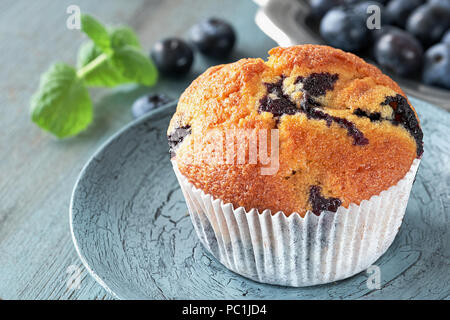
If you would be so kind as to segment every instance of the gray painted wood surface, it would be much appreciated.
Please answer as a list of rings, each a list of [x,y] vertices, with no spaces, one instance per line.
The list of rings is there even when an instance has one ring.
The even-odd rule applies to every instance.
[[[62,141],[57,141],[41,131],[29,121],[29,98],[38,86],[40,74],[48,68],[51,63],[57,60],[75,64],[77,48],[85,38],[78,31],[66,29],[66,7],[71,4],[78,4],[82,11],[93,14],[102,21],[112,24],[128,24],[137,30],[144,48],[148,51],[154,42],[162,37],[175,35],[184,36],[188,27],[202,18],[214,15],[228,19],[238,30],[238,46],[230,61],[243,57],[267,57],[267,50],[276,44],[264,35],[252,21],[257,8],[250,0],[205,1],[201,0],[183,1],[176,0],[124,1],[119,0],[97,1],[64,0],[60,1],[49,0],[27,1],[3,0],[0,4],[0,36],[2,65],[0,79],[0,299],[112,299],[110,295],[88,275],[74,249],[70,235],[68,214],[71,192],[79,172],[96,149],[109,137],[120,128],[131,121],[130,106],[134,99],[146,92],[164,92],[176,98],[194,78],[208,66],[222,62],[205,59],[198,55],[191,73],[179,79],[160,79],[157,86],[150,89],[131,85],[111,90],[91,90],[95,105],[95,122],[89,129],[78,137]],[[72,290],[66,285],[70,275],[66,269],[72,265],[80,267],[81,281],[79,289]]]

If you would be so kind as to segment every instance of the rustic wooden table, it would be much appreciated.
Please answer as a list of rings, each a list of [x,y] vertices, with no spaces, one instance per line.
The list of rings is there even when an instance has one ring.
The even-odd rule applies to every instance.
[[[197,56],[192,72],[181,79],[171,79],[161,78],[157,85],[151,89],[130,85],[111,90],[91,90],[95,105],[95,122],[87,131],[75,138],[62,141],[57,141],[31,123],[29,117],[29,100],[38,85],[40,75],[53,62],[57,60],[75,64],[77,48],[85,38],[76,30],[70,30],[66,28],[67,7],[73,4],[78,5],[82,11],[95,15],[103,22],[114,24],[128,24],[137,30],[144,48],[149,49],[155,41],[163,37],[175,35],[184,36],[188,28],[200,19],[212,15],[226,18],[236,27],[239,39],[237,47],[230,61],[243,57],[266,57],[268,49],[276,45],[258,29],[253,20],[257,7],[251,0],[206,1],[202,0],[181,1],[177,0],[93,1],[70,0],[58,1],[51,0],[27,1],[4,0],[0,4],[0,37],[2,64],[0,80],[0,102],[2,106],[0,114],[0,299],[113,299],[89,275],[78,258],[73,246],[69,229],[69,202],[73,186],[82,167],[94,151],[111,135],[131,120],[130,105],[140,95],[147,92],[163,92],[176,98],[192,80],[208,66],[219,63]],[[78,288],[67,285],[76,270],[80,270],[80,284]]]

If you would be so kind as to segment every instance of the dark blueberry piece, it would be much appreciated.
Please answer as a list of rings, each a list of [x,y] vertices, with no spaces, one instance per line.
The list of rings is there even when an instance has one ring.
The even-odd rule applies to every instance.
[[[426,47],[438,42],[446,31],[450,28],[450,8],[444,6],[436,3],[428,3],[417,7],[409,17],[406,26],[407,31],[409,32],[422,42],[425,48]]]
[[[357,51],[364,48],[367,44],[368,29],[367,28],[365,19],[361,17],[354,11],[346,7],[334,7],[322,18],[320,25],[320,33],[326,42],[332,46],[348,51]]]
[[[131,111],[134,118],[138,118],[142,116],[150,111],[166,104],[174,100],[164,94],[149,94],[139,98],[133,103]]]
[[[402,30],[401,29],[395,26],[389,25],[385,25],[378,29],[374,29],[370,31],[371,41],[371,42],[375,44],[379,39],[380,38],[387,33],[390,33],[391,31],[400,30]],[[371,48],[373,52],[374,50],[374,46]],[[374,56],[374,52],[370,53]]]
[[[192,65],[194,57],[193,52],[190,46],[184,41],[180,39],[174,38],[169,38],[157,42],[154,46],[151,53],[151,57],[155,63],[157,67],[162,73],[171,74],[182,74],[187,73],[190,69]]]
[[[284,79],[286,78],[283,74],[278,81],[273,83],[264,83],[267,89],[267,92],[270,93],[274,94],[278,96],[284,96],[284,93],[282,88]]]
[[[423,77],[423,81],[428,84],[433,85],[439,86],[445,88],[450,89],[450,42],[448,43],[440,43],[433,46],[426,51],[425,56],[425,61]]]
[[[420,72],[423,61],[423,50],[419,42],[412,36],[403,30],[402,30],[397,29],[389,31],[378,39],[379,40],[375,43],[374,52],[375,58],[379,65],[387,70],[402,76],[409,76]]]
[[[226,57],[232,50],[236,40],[235,32],[232,26],[226,21],[216,18],[209,18],[193,26],[190,31],[190,40],[203,54],[215,57]]]
[[[450,1],[448,0],[429,0],[427,1],[431,4],[440,5],[446,7],[450,9]]]
[[[344,2],[348,5],[353,5],[363,2],[362,0],[344,0]],[[376,2],[382,5],[386,5],[390,0],[373,0],[373,2]]]
[[[301,110],[309,116],[307,117],[312,117],[312,115],[317,107],[321,107],[321,104],[316,101],[306,92],[304,92],[303,95],[302,99],[300,103]]]
[[[388,96],[385,100],[381,105],[389,105],[393,110],[394,115],[392,121],[393,124],[397,125],[401,125],[412,135],[416,142],[417,148],[417,157],[421,156],[423,152],[423,133],[420,127],[417,119],[414,112],[411,107],[408,103],[405,97],[399,94],[395,96]]]
[[[344,4],[345,0],[310,0],[309,2],[311,10],[311,15],[315,18],[321,19],[331,8]]]
[[[424,0],[391,0],[387,5],[385,9],[385,15],[387,16],[388,20],[391,24],[396,25],[402,28],[405,28],[407,20],[410,15],[416,8],[424,3]]]
[[[369,113],[359,108],[357,108],[353,113],[359,117],[365,117],[369,118],[371,122],[377,121],[381,120],[381,113],[379,112]]]
[[[176,154],[176,150],[178,146],[184,139],[187,135],[191,134],[191,126],[187,125],[177,128],[173,131],[167,136],[169,147],[170,157],[173,158]]]
[[[292,115],[298,112],[298,110],[293,102],[288,99],[282,98],[284,97],[273,99],[268,96],[266,96],[260,100],[260,104],[259,111],[262,112],[271,112],[275,117],[279,117],[285,114]]]
[[[334,122],[343,128],[347,130],[347,134],[353,138],[353,144],[361,146],[366,145],[370,142],[369,141],[360,130],[356,128],[355,124],[343,118],[332,116],[328,114],[317,108],[318,104],[307,95],[306,93],[303,97],[301,104],[301,110],[306,113],[307,117],[312,119],[321,120],[325,120],[327,125],[330,126]]]
[[[295,84],[300,82],[303,84],[302,91],[306,92],[312,96],[318,96],[325,95],[327,91],[334,89],[334,84],[339,78],[338,74],[332,74],[325,72],[323,73],[313,73],[309,75],[309,76],[305,78],[300,76],[295,80]]]
[[[275,117],[279,117],[285,114],[291,115],[300,111],[297,109],[296,105],[288,96],[283,93],[282,87],[283,81],[285,77],[283,75],[280,80],[274,83],[265,83],[267,90],[267,95],[263,97],[260,101],[259,112],[271,112]],[[271,96],[274,95],[275,97]]]
[[[441,42],[450,44],[450,28],[444,35]]]
[[[353,138],[353,144],[361,146],[366,145],[370,142],[369,141],[360,130],[356,128],[355,124],[347,120],[346,119],[328,115],[320,111],[317,112],[322,113],[318,116],[322,117],[325,115],[328,126],[329,124],[328,123],[334,122],[340,126],[341,127],[347,130],[347,134]]]
[[[310,187],[309,194],[309,201],[312,207],[312,211],[315,215],[319,216],[321,212],[325,210],[333,212],[336,212],[342,203],[340,199],[331,197],[327,198],[323,197],[321,193],[322,187],[314,185]]]
[[[374,2],[377,2],[383,5],[385,5],[390,1],[392,0],[374,0]]]

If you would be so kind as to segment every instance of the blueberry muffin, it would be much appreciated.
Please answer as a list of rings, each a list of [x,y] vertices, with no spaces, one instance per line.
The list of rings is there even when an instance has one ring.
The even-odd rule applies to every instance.
[[[269,51],[270,56],[266,62],[261,59],[243,59],[234,63],[212,67],[197,78],[183,93],[167,132],[173,162],[184,177],[196,188],[237,208],[264,210],[269,209],[273,215],[281,210],[287,217],[295,212],[303,216],[309,211],[317,215],[324,211],[336,212],[339,207],[348,208],[351,203],[357,205],[396,184],[407,174],[416,158],[421,158],[423,151],[422,132],[416,112],[399,86],[378,69],[352,54],[326,46],[312,45],[301,45],[286,48],[278,47]],[[211,141],[206,133],[212,129],[224,131],[234,129],[279,129],[279,167],[276,173],[271,175],[261,175],[261,163],[224,163],[211,160]]]

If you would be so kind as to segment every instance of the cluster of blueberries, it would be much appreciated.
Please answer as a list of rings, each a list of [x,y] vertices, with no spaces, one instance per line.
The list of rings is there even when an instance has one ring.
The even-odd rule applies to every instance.
[[[189,37],[188,41],[175,37],[163,39],[155,43],[151,51],[150,55],[160,73],[169,76],[176,76],[185,74],[190,70],[194,60],[194,48],[206,56],[222,59],[230,54],[236,41],[236,35],[232,26],[224,20],[212,17],[204,20],[193,26],[189,31]],[[132,107],[132,114],[134,118],[140,117],[146,113],[173,100],[173,99],[163,94],[156,93],[143,96],[136,100]]]
[[[435,86],[450,89],[450,0],[375,0],[371,1],[351,0],[309,0],[310,8],[310,17],[319,27],[320,35],[329,45],[362,55],[370,55],[385,71],[409,78],[420,78],[424,83]],[[375,12],[369,6],[378,6],[380,14],[380,28],[369,29],[367,21]]]

